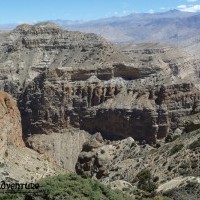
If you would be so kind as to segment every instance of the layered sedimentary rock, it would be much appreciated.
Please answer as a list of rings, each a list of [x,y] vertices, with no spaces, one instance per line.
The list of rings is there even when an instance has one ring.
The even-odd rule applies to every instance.
[[[111,44],[95,34],[85,34],[78,32],[73,32],[65,31],[54,25],[50,24],[42,24],[33,26],[29,25],[22,25],[16,28],[15,30],[8,33],[2,33],[0,37],[0,49],[1,53],[0,70],[1,74],[0,81],[1,88],[12,93],[16,96],[21,93],[25,86],[40,74],[48,69],[56,69],[58,76],[64,72],[59,68],[70,70],[71,68],[72,78],[76,76],[75,69],[85,71],[86,75],[82,75],[88,77],[87,72],[90,76],[90,71],[96,73],[100,67],[104,68],[108,67],[114,60],[127,60],[126,56],[122,55],[118,52],[112,52],[114,51]],[[85,65],[85,68],[81,69],[79,68]]]
[[[94,76],[84,81],[71,82],[60,77],[52,82],[52,71],[49,76],[48,72],[44,77],[39,77],[26,88],[21,99],[20,106],[24,122],[24,128],[27,134],[39,134],[43,133],[48,134],[52,132],[58,132],[62,129],[67,129],[72,126],[78,128],[83,129],[91,133],[100,132],[106,137],[110,139],[119,138],[132,137],[140,141],[154,142],[158,139],[164,138],[173,130],[177,128],[177,119],[182,116],[188,115],[192,113],[195,105],[200,98],[198,89],[191,83],[177,83],[166,85],[147,85],[148,88],[141,88],[137,80],[128,81],[120,78],[114,77],[110,80],[101,80]]]
[[[47,134],[64,131],[72,127],[83,129],[93,134],[97,132],[101,132],[103,136],[111,139],[128,137],[130,136],[142,142],[144,140],[149,143],[155,143],[157,139],[165,138],[177,125],[177,118],[188,115],[192,112],[199,99],[199,92],[195,84],[189,83],[188,78],[195,80],[195,71],[193,68],[193,62],[183,53],[171,47],[151,44],[121,46],[120,50],[102,38],[93,34],[87,34],[76,32],[65,31],[54,25],[46,23],[33,26],[29,25],[23,25],[18,27],[13,31],[9,33],[5,33],[1,35],[1,57],[0,70],[2,74],[0,84],[1,88],[11,93],[17,98],[22,117],[23,131],[25,138],[34,134]]]

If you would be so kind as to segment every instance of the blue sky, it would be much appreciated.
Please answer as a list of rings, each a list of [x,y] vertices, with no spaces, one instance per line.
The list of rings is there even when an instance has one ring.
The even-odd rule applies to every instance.
[[[0,24],[9,23],[36,23],[34,22],[56,19],[81,20],[89,20],[108,17],[115,16],[120,16],[129,14],[135,12],[161,12],[166,11],[172,9],[178,9],[191,12],[200,11],[200,0],[0,0]]]

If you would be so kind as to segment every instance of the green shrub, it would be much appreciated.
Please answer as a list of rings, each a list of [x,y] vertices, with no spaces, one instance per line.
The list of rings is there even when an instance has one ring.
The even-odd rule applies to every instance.
[[[6,165],[4,163],[0,163],[0,168],[4,167]]]
[[[170,151],[170,155],[173,155],[181,150],[184,146],[183,144],[178,144],[174,146]]]
[[[189,145],[189,149],[194,150],[197,148],[200,148],[200,138],[197,138],[199,139],[195,141]]]
[[[151,193],[155,191],[156,188],[157,190],[157,185],[153,182],[153,178],[150,171],[147,169],[145,169],[143,170],[137,174],[136,178],[138,181],[138,188],[144,191],[150,192]]]

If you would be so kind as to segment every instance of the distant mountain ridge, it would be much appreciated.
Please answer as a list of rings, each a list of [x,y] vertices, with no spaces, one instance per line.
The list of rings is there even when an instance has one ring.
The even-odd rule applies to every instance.
[[[83,21],[59,20],[50,20],[59,25],[65,29],[72,30],[80,31],[88,33],[89,32],[98,34],[113,42],[152,42],[173,43],[177,43],[196,37],[200,32],[200,13],[184,12],[177,10],[169,10],[171,11],[149,14],[151,13],[134,13],[127,16],[119,17],[113,17],[95,20],[85,22]],[[19,24],[0,24],[0,30],[10,30],[16,27]]]
[[[101,35],[107,39],[113,42],[151,42],[174,43],[178,43],[196,36],[200,33],[200,14],[198,13],[183,12],[176,10],[172,10],[167,12],[150,14],[149,13],[139,14],[137,13],[122,17],[116,17],[104,19],[97,20],[76,25],[67,25],[63,27],[71,30],[77,30],[85,32],[92,32]]]

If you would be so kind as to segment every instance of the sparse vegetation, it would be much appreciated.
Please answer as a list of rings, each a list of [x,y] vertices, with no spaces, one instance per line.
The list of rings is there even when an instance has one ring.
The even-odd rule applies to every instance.
[[[113,190],[109,187],[107,187],[101,184],[94,180],[90,179],[85,179],[79,176],[74,174],[69,174],[71,175],[60,175],[53,177],[49,177],[39,181],[40,186],[42,186],[43,191],[41,194],[33,191],[35,193],[23,195],[21,194],[1,194],[0,197],[1,200],[27,200],[25,199],[34,200],[89,200],[131,200],[131,197],[128,196],[117,190]]]

